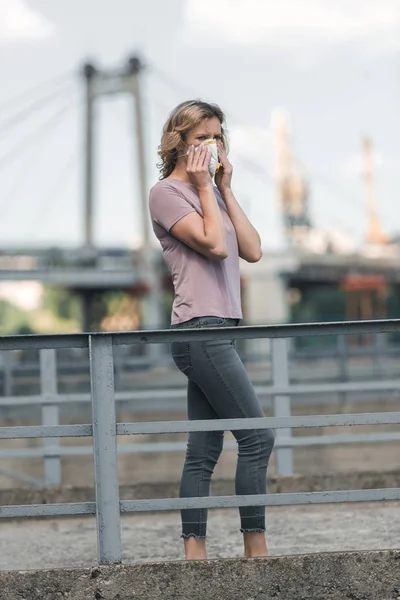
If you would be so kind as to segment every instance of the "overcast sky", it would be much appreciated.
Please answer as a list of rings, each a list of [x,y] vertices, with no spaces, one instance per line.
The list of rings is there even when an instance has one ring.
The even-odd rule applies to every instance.
[[[157,181],[156,152],[162,126],[169,112],[177,103],[194,96],[219,103],[227,112],[235,174],[235,191],[262,234],[265,248],[282,244],[280,216],[274,194],[270,126],[271,113],[277,106],[287,109],[292,125],[294,153],[311,177],[311,215],[317,227],[343,226],[361,240],[365,230],[363,188],[357,159],[362,135],[368,134],[374,140],[377,163],[377,191],[382,224],[388,233],[400,232],[399,190],[400,186],[400,2],[394,0],[221,0],[0,0],[0,245],[33,243],[76,244],[82,240],[83,189],[82,182],[83,107],[78,77],[74,75],[86,59],[92,58],[100,68],[119,65],[137,50],[149,65],[143,83],[149,187]],[[140,235],[140,214],[132,136],[135,131],[128,101],[121,97],[100,100],[98,114],[95,239],[101,245],[132,245]],[[39,112],[33,112],[29,118],[12,120],[29,102],[49,92],[54,96]],[[64,74],[59,94],[53,84],[26,97],[25,90]]]

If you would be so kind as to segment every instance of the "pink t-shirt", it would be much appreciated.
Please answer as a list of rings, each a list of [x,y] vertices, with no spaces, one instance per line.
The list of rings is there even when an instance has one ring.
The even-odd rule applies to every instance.
[[[227,258],[221,261],[209,259],[191,248],[173,236],[169,231],[182,218],[192,212],[203,215],[198,192],[192,184],[174,179],[168,178],[158,182],[150,191],[149,205],[154,233],[161,243],[164,258],[172,276],[175,293],[172,311],[172,325],[202,316],[215,316],[242,319],[240,289],[239,254],[236,233],[224,203],[217,188],[213,188],[224,218],[228,253]]]

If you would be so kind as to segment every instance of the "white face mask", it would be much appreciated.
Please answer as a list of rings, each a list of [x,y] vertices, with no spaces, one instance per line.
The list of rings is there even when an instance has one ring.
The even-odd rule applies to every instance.
[[[209,166],[209,172],[212,179],[218,171],[221,165],[218,159],[218,154],[217,141],[213,139],[203,141],[199,146],[195,147],[195,151],[202,146],[208,146],[211,151],[211,156]],[[187,153],[189,155],[189,149]]]

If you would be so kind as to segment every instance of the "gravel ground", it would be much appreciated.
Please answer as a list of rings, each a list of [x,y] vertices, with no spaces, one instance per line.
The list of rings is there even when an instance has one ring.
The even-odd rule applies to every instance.
[[[268,510],[268,529],[269,547],[272,555],[298,554],[330,551],[388,549],[400,548],[400,503],[390,503],[293,507],[273,507]],[[93,566],[97,563],[95,522],[93,518],[72,518],[37,520],[5,521],[1,522],[0,555],[0,570],[24,570],[44,568]],[[183,559],[182,543],[179,537],[180,516],[178,512],[123,516],[122,522],[123,557],[124,563],[147,562]],[[236,509],[209,511],[208,548],[209,559],[242,556],[242,537],[238,529],[239,523]]]

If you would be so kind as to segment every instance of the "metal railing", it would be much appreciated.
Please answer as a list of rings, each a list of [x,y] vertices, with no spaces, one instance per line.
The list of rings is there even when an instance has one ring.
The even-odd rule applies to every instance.
[[[391,332],[400,331],[400,320],[380,321],[205,329],[142,331],[128,333],[59,335],[55,336],[21,336],[0,338],[0,350],[11,350],[24,348],[49,349],[78,347],[89,348],[91,385],[92,424],[66,425],[47,423],[55,417],[49,413],[44,415],[45,423],[39,426],[0,427],[0,439],[42,438],[47,444],[62,437],[93,437],[96,501],[90,502],[0,507],[0,517],[5,518],[95,514],[97,519],[98,559],[101,564],[121,563],[121,543],[120,520],[121,513],[172,510],[191,508],[220,508],[224,507],[314,504],[324,503],[396,500],[400,499],[400,488],[250,495],[191,498],[168,498],[153,500],[119,500],[117,435],[181,433],[193,431],[231,430],[272,428],[281,433],[281,439],[287,439],[292,428],[362,425],[400,424],[400,412],[343,414],[291,417],[288,408],[288,370],[284,360],[285,338],[307,335],[348,335],[380,331]],[[114,380],[113,346],[130,344],[168,343],[174,341],[200,341],[224,339],[248,339],[252,338],[272,338],[276,347],[275,364],[275,417],[194,421],[124,423],[116,423]],[[54,405],[54,384],[49,380],[44,391],[49,402],[44,408]],[[43,354],[42,367],[53,359],[51,354]],[[280,447],[281,452],[290,449]]]
[[[369,343],[359,344],[348,344],[346,336],[338,335],[335,344],[317,348],[289,348],[290,363],[300,361],[301,365],[310,363],[317,359],[333,360],[343,380],[348,380],[349,359],[365,359],[369,361],[373,370],[373,376],[380,379],[384,378],[385,366],[386,361],[393,361],[400,357],[400,345],[387,340],[385,334],[376,333],[371,336]],[[15,395],[14,390],[22,385],[37,385],[37,380],[40,376],[40,368],[39,361],[21,356],[17,357],[11,353],[4,352],[0,357],[0,388],[5,396],[9,397]],[[128,353],[122,346],[123,354],[115,354],[114,361],[117,378],[121,379],[133,373],[158,366],[167,367],[175,367],[169,350],[157,356],[156,364],[154,358],[145,353],[140,353],[135,349],[136,355],[132,354],[133,347]],[[57,371],[66,381],[69,375],[86,374],[89,370],[89,361],[88,356],[81,352],[77,355],[70,352],[58,359]],[[263,346],[258,347],[257,340],[252,340],[253,344],[251,348],[242,347],[239,351],[242,361],[250,366],[255,366],[259,363],[263,363],[263,367],[270,362],[271,350],[266,348],[263,340],[258,340]]]
[[[260,399],[272,398],[273,415],[290,417],[292,413],[292,400],[294,396],[309,395],[311,405],[313,396],[319,399],[321,394],[344,394],[364,391],[373,392],[393,391],[400,394],[400,379],[393,379],[373,381],[366,379],[362,381],[321,383],[290,383],[290,361],[295,356],[289,347],[288,339],[271,339],[272,385],[256,385],[255,390]],[[10,396],[0,397],[0,412],[2,407],[15,407],[40,406],[42,425],[58,425],[60,421],[60,406],[68,404],[88,404],[90,400],[90,393],[79,393],[59,394],[57,390],[57,376],[56,353],[55,349],[40,349],[40,394],[25,396]],[[91,445],[81,446],[62,446],[59,439],[43,440],[43,447],[0,449],[0,459],[43,458],[44,475],[43,479],[11,469],[0,468],[0,473],[39,487],[58,486],[62,484],[62,457],[91,455],[93,450]],[[293,476],[293,448],[309,446],[317,446],[345,444],[380,443],[400,441],[400,431],[353,434],[339,434],[293,437],[291,428],[277,430],[275,446],[276,472],[278,476]],[[151,389],[115,393],[115,402],[130,402],[137,412],[140,407],[147,412],[153,412],[159,409],[164,412],[168,408],[167,401],[173,401],[175,408],[183,409],[187,391],[183,388]],[[118,453],[158,453],[184,451],[187,443],[180,441],[172,442],[146,442],[118,445]],[[237,450],[236,440],[227,440],[224,445],[225,450]],[[346,350],[346,355],[350,354],[343,343],[343,335],[340,334],[338,347]],[[339,366],[342,375],[342,355],[338,354]],[[149,401],[160,400],[156,407],[149,405]],[[368,355],[365,349],[361,349],[360,356]],[[114,374],[117,366],[114,357]]]

